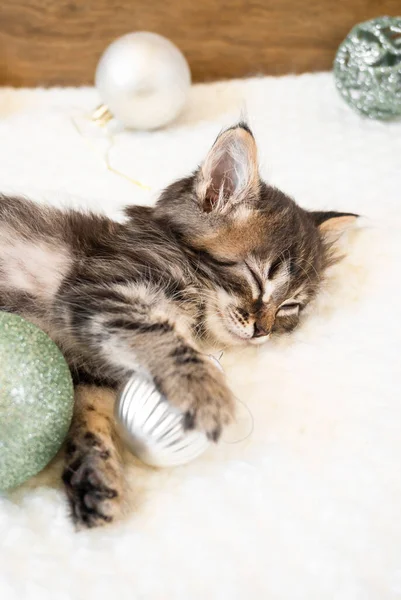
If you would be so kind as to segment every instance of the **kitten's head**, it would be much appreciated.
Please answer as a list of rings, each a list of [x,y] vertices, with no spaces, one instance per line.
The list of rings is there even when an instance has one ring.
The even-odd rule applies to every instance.
[[[339,231],[356,217],[348,213],[322,212],[307,212],[282,192],[261,181],[258,170],[256,144],[251,132],[245,124],[239,124],[219,136],[202,165],[193,175],[169,186],[158,201],[155,214],[177,234],[192,258],[203,292],[206,333],[222,344],[261,343],[272,333],[290,331],[298,324],[301,312],[317,292],[324,270],[330,261],[332,234]]]

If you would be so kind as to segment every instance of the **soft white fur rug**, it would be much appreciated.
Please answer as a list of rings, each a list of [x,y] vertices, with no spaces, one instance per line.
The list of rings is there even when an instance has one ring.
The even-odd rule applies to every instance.
[[[168,129],[152,133],[119,133],[111,153],[113,167],[151,186],[150,193],[108,171],[94,150],[104,151],[104,143],[88,130],[89,142],[79,135],[70,118],[73,114],[84,129],[82,114],[99,103],[95,90],[0,90],[0,191],[21,193],[57,205],[85,205],[117,217],[123,204],[153,202],[162,186],[191,171],[198,164],[221,128],[236,121],[245,109],[258,141],[262,176],[294,196],[303,207],[355,211],[367,217],[344,238],[348,257],[332,270],[325,289],[304,325],[289,338],[223,356],[223,365],[235,393],[253,415],[254,431],[244,442],[230,443],[248,434],[252,422],[242,406],[238,425],[226,433],[225,441],[192,464],[172,470],[155,471],[129,463],[128,475],[132,489],[128,517],[120,525],[75,534],[59,482],[60,463],[8,497],[0,497],[0,599],[5,600],[206,600],[327,600],[389,600],[401,598],[401,403],[400,385],[401,299],[401,123],[370,122],[353,113],[337,95],[330,73],[297,77],[267,78],[194,86],[186,113]]]

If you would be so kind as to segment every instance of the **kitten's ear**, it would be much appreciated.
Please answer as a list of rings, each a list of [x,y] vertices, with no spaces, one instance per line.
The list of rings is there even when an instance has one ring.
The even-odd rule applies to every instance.
[[[202,205],[202,209],[208,213],[214,211],[223,212],[230,207],[241,202],[250,195],[257,194],[260,180],[258,171],[256,143],[250,129],[243,123],[220,134],[207,156],[199,171],[196,188],[198,197]]]
[[[359,215],[353,213],[349,213],[332,211],[310,211],[309,213],[323,237],[330,241],[334,241],[337,239],[354,224]]]

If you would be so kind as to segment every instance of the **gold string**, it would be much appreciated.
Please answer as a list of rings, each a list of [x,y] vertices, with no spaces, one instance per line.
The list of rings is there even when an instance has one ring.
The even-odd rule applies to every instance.
[[[115,139],[106,128],[107,123],[97,123],[96,121],[85,116],[83,118],[101,128],[107,137],[109,144],[104,155],[98,151],[96,147],[81,130],[78,124],[73,116],[71,116],[71,121],[75,129],[82,138],[88,147],[101,159],[102,163],[106,166],[107,170],[123,178],[142,189],[147,191],[151,189],[150,186],[144,184],[134,179],[113,167],[111,163],[110,152],[115,144]]]

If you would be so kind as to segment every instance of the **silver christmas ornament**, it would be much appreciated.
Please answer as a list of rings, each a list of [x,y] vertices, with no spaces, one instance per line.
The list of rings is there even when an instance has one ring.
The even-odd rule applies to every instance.
[[[209,447],[210,443],[205,434],[195,430],[184,430],[184,416],[183,412],[174,407],[158,392],[153,383],[139,374],[135,374],[127,383],[117,399],[115,406],[115,417],[121,437],[136,456],[146,464],[158,467],[171,467],[187,463],[199,456]],[[213,355],[208,356],[216,367],[222,370],[220,363]]]
[[[160,35],[148,32],[135,32],[123,36],[112,43],[100,58],[96,71],[95,83],[103,103],[93,115],[93,119],[105,122],[113,116],[128,128],[146,130],[160,128],[176,118],[186,103],[191,82],[191,76],[188,64],[182,53],[172,42]]]

